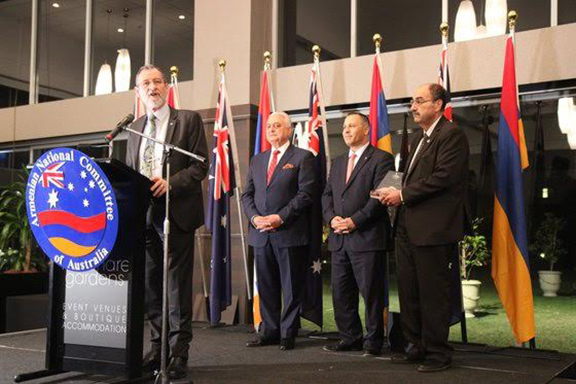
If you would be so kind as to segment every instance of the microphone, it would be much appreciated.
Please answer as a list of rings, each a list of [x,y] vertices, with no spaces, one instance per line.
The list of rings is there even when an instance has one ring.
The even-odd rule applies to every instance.
[[[110,142],[119,134],[120,134],[125,127],[133,122],[135,118],[133,114],[128,114],[126,117],[117,124],[114,130],[113,130],[108,134],[104,137],[106,141],[106,142]]]

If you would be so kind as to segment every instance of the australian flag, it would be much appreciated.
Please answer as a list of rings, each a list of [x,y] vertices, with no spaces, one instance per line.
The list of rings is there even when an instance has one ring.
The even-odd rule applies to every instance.
[[[224,73],[219,86],[219,93],[214,126],[214,140],[209,177],[209,193],[206,222],[208,230],[212,233],[210,305],[210,320],[212,325],[218,324],[221,318],[221,314],[231,303],[231,239],[230,216],[230,199],[236,186],[235,181],[233,158],[231,148],[229,124],[232,120],[225,82]]]
[[[315,156],[315,172],[319,179],[319,187],[313,197],[314,203],[311,209],[311,229],[306,277],[306,286],[302,306],[302,317],[322,327],[323,323],[323,311],[322,278],[321,272],[322,264],[321,256],[322,228],[321,194],[325,187],[327,171],[327,151],[324,140],[325,120],[320,112],[321,101],[318,89],[320,78],[319,63],[316,59],[311,71],[309,91],[309,111],[308,120],[305,125],[305,132],[298,141],[298,147],[308,150]]]

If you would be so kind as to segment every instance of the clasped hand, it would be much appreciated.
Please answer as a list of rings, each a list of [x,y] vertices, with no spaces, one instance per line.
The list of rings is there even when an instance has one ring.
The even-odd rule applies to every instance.
[[[261,232],[267,232],[272,231],[279,227],[282,223],[282,220],[278,214],[271,214],[273,215],[261,216],[255,216],[253,221],[254,226]]]
[[[353,231],[356,227],[355,223],[353,221],[350,217],[346,218],[342,218],[341,216],[336,216],[331,220],[330,224],[332,228],[336,234],[347,234]]]

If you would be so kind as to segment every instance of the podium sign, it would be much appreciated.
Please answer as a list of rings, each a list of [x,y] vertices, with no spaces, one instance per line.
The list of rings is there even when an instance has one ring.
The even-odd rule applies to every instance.
[[[45,370],[19,375],[17,381],[25,381],[68,371],[73,371],[114,376],[123,376],[129,379],[141,377],[144,309],[144,266],[146,215],[150,199],[150,181],[122,163],[112,159],[94,161],[81,152],[72,149],[60,148],[49,151],[38,160],[31,172],[27,188],[28,215],[35,236],[42,249],[51,259],[49,293],[50,297]]]

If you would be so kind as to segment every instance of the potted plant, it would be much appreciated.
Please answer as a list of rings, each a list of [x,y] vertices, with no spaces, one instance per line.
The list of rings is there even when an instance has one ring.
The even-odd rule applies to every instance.
[[[475,218],[472,222],[472,235],[466,235],[460,243],[461,268],[463,303],[466,317],[471,318],[475,317],[474,312],[478,305],[480,298],[480,293],[481,281],[477,280],[471,280],[470,278],[473,268],[487,265],[490,256],[490,252],[486,243],[486,239],[484,235],[479,234],[479,226],[484,218]]]
[[[26,211],[25,193],[26,189],[25,179],[28,173],[26,170],[23,174],[19,175],[19,180],[0,188],[0,272],[7,273],[18,273],[41,272],[46,270],[47,265],[45,259],[34,242]]]
[[[560,256],[566,253],[563,242],[558,236],[566,224],[565,220],[557,217],[550,213],[545,213],[543,220],[536,229],[532,237],[532,242],[529,247],[531,251],[539,256],[549,264],[550,270],[541,270],[538,272],[540,286],[543,292],[543,297],[556,297],[561,284],[561,271],[554,271],[554,266],[558,261]]]
[[[46,293],[48,288],[47,262],[33,239],[26,212],[25,193],[26,185],[24,181],[27,173],[20,174],[20,180],[0,188],[0,306],[0,316],[7,316],[6,305],[6,298],[12,296],[32,295]],[[6,332],[6,319],[0,319],[0,333]]]

